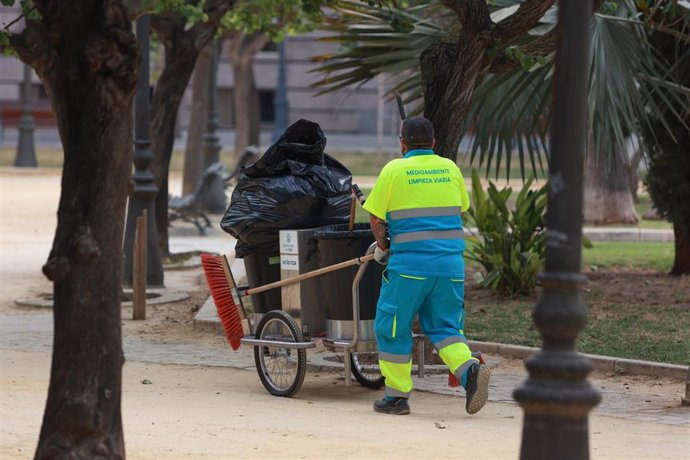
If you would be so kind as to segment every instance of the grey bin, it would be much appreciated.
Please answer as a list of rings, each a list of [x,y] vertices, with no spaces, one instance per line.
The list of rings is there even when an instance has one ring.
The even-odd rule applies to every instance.
[[[319,276],[325,313],[327,336],[332,339],[347,340],[352,338],[353,326],[352,284],[359,266],[353,266]],[[315,229],[314,237],[317,242],[319,267],[324,267],[363,256],[370,245],[375,241],[368,222],[354,225],[353,231],[348,231],[348,225],[334,225]],[[380,290],[383,267],[372,260],[368,265],[359,285],[360,315],[360,339],[365,340],[373,340],[373,322]]]

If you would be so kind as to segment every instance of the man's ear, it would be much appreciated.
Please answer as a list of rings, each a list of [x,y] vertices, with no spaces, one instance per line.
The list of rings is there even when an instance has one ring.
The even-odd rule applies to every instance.
[[[432,142],[431,148],[433,149],[435,145],[436,141],[435,137]]]

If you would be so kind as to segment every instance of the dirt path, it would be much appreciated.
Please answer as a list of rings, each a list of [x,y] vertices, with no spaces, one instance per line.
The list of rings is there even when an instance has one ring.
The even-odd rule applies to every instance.
[[[288,399],[272,397],[258,384],[255,372],[225,368],[161,365],[130,362],[125,365],[123,383],[123,413],[128,457],[133,459],[240,458],[458,458],[458,448],[466,458],[515,458],[519,449],[522,412],[512,404],[490,404],[474,417],[464,414],[462,399],[417,391],[412,398],[413,415],[406,417],[392,417],[374,413],[370,408],[374,393],[359,386],[345,387],[336,374],[310,375],[297,397]],[[49,354],[1,350],[0,406],[4,419],[0,433],[0,458],[7,459],[31,457],[36,442],[46,389],[49,364]],[[689,431],[687,427],[677,427],[592,416],[590,422],[591,456],[602,459],[682,458]],[[145,378],[152,384],[141,384]]]
[[[263,458],[469,458],[516,458],[520,444],[522,411],[509,400],[489,403],[479,414],[470,418],[464,411],[464,398],[417,391],[412,396],[412,416],[393,417],[372,413],[371,402],[380,394],[357,386],[345,387],[339,373],[309,373],[302,390],[292,399],[271,397],[260,384],[254,369],[189,365],[168,365],[137,362],[137,355],[130,354],[124,368],[122,404],[127,454],[132,459]],[[0,317],[0,322],[23,325],[15,333],[26,336],[34,325],[38,330],[50,321],[47,310],[20,308],[13,303],[17,297],[49,291],[51,286],[39,272],[50,249],[55,223],[60,177],[53,172],[25,173],[0,170]],[[46,398],[50,364],[49,348],[30,346],[31,340],[5,340],[0,348],[0,459],[31,458],[35,448]],[[689,424],[672,425],[595,415],[590,418],[590,448],[594,459],[670,459],[687,458],[687,441],[690,437]],[[200,346],[217,344],[218,336],[191,330],[192,309],[205,297],[197,290],[198,270],[166,274],[166,282],[194,294],[184,305],[152,307],[148,320],[137,323],[124,319],[125,340],[138,346],[164,347],[193,342]],[[677,400],[678,384],[671,389],[657,389],[671,403]],[[653,383],[644,379],[631,386],[631,392],[640,391]],[[123,319],[130,312],[123,308]]]

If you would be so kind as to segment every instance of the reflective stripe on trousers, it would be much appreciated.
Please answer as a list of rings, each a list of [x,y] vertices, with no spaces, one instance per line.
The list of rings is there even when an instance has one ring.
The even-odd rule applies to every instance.
[[[385,395],[392,397],[401,397],[408,398],[412,388],[411,372],[412,368],[412,359],[411,355],[397,355],[383,352],[379,352],[379,364],[382,375],[386,376],[385,383]]]

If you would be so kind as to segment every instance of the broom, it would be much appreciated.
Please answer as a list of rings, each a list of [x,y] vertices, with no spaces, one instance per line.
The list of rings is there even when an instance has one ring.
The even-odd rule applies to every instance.
[[[240,340],[243,336],[251,334],[251,328],[226,257],[202,253],[200,257],[204,273],[222,325],[232,349],[237,350],[240,345]],[[374,254],[368,255],[349,260],[325,267],[287,279],[243,291],[246,295],[256,294],[287,285],[337,270],[373,260]]]
[[[212,297],[216,306],[221,324],[232,349],[237,350],[240,345],[240,338],[250,333],[250,326],[240,297],[237,292],[237,288],[231,273],[227,259],[224,255],[217,256],[203,252],[200,256],[203,269]]]

